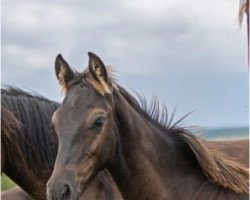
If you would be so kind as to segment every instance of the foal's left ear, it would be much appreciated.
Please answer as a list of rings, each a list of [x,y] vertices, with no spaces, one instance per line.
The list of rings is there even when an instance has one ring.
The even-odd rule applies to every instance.
[[[89,58],[89,70],[92,76],[98,83],[98,88],[97,88],[99,92],[103,95],[103,94],[108,93],[110,94],[111,92],[109,85],[109,79],[107,71],[105,66],[100,58],[96,55],[94,53],[88,52]]]

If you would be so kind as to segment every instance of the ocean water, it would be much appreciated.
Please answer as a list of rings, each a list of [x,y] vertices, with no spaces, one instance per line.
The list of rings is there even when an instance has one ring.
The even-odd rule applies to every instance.
[[[242,139],[249,138],[249,127],[241,127],[237,128],[225,128],[207,129],[202,129],[201,133],[198,133],[196,134],[203,138],[209,140],[227,140]]]

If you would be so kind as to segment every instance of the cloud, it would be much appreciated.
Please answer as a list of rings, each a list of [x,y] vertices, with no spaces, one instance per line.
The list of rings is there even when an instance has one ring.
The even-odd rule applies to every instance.
[[[243,30],[239,31],[236,23],[237,17],[238,2],[222,1],[213,2],[192,0],[188,1],[139,0],[135,1],[129,0],[116,1],[112,0],[96,1],[81,1],[77,0],[71,1],[60,0],[52,1],[37,1],[25,0],[21,2],[16,0],[7,0],[2,3],[3,12],[2,17],[2,83],[14,83],[22,87],[31,87],[34,81],[32,89],[45,91],[52,98],[61,99],[54,95],[57,85],[52,86],[45,78],[48,73],[49,81],[53,81],[54,67],[54,59],[58,53],[62,53],[66,60],[76,69],[82,70],[87,63],[87,52],[92,51],[98,54],[108,64],[113,66],[122,80],[126,85],[127,81],[132,82],[131,77],[136,81],[141,79],[150,80],[161,80],[160,93],[165,93],[164,88],[169,87],[169,95],[175,96],[174,88],[183,84],[187,81],[183,76],[182,79],[176,80],[179,75],[186,76],[196,82],[188,86],[201,95],[207,95],[199,85],[199,81],[209,82],[211,74],[215,74],[219,77],[215,80],[220,84],[220,78],[228,74],[238,74],[242,77],[247,71],[246,30],[243,25]],[[144,85],[133,84],[134,89],[153,93],[154,88],[142,81]],[[201,105],[198,99],[189,107],[197,105],[217,108],[222,105],[218,102],[210,103],[200,98],[205,103]],[[221,88],[212,88],[210,94],[226,99],[220,92]],[[246,79],[242,78],[236,82],[241,86]],[[244,111],[240,119],[245,120],[246,113]],[[186,102],[194,99],[186,95]],[[38,79],[44,82],[44,86],[38,83]],[[172,101],[178,101],[179,96]],[[210,121],[217,121],[208,117]],[[198,77],[204,77],[201,81]],[[227,103],[224,107],[231,105]],[[41,78],[39,74],[44,74]],[[242,93],[242,98],[246,97]]]

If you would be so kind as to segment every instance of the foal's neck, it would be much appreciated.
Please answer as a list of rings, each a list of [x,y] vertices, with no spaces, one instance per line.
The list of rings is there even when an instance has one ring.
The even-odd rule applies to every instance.
[[[179,184],[183,184],[184,188],[188,186],[183,181],[186,177],[188,181],[192,181],[192,188],[198,187],[199,183],[204,180],[204,176],[199,176],[199,178],[195,178],[188,173],[197,173],[197,166],[194,166],[193,170],[187,172],[186,161],[181,159],[179,149],[178,151],[175,142],[169,134],[162,133],[159,127],[156,126],[140,114],[124,99],[122,95],[118,94],[114,102],[118,102],[115,106],[117,123],[119,127],[118,141],[116,153],[113,162],[110,167],[110,171],[125,199],[173,199],[173,196],[178,196],[176,193],[176,188]],[[182,175],[180,180],[177,180],[176,175],[179,172],[178,176]]]

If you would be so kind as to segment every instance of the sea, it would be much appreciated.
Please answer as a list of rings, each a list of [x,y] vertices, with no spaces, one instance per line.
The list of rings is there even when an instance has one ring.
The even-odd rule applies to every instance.
[[[196,129],[195,133],[196,132],[195,134],[207,140],[226,140],[245,139],[249,138],[249,127],[243,127],[227,128],[223,127],[225,128],[203,128],[198,131]]]

